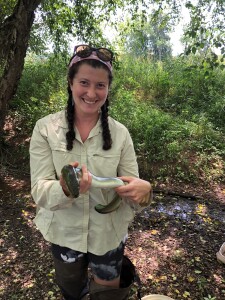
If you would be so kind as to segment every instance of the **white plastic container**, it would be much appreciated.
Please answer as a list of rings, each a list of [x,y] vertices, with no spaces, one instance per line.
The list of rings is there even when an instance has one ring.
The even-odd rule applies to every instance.
[[[156,294],[152,294],[150,295],[145,296],[141,299],[144,300],[176,300],[167,296]]]
[[[225,264],[225,242],[224,242],[221,247],[220,249],[216,254],[218,261]]]

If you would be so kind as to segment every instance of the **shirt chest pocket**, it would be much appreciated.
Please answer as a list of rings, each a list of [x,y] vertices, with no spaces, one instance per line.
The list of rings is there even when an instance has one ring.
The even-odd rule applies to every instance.
[[[120,160],[120,155],[118,154],[117,154],[96,153],[92,155],[89,161],[90,170],[92,169],[94,174],[95,172],[96,174],[94,175],[105,177],[115,177],[117,176],[117,172]]]
[[[56,172],[58,176],[61,174],[61,169],[62,169],[64,165],[68,164],[75,160],[74,156],[72,152],[67,150],[66,145],[65,143],[59,142],[57,143],[51,143],[50,145],[52,152],[52,156],[54,167],[55,165]]]

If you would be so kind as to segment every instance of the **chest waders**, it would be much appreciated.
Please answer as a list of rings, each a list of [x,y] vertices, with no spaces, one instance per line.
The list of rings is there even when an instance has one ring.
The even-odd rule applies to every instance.
[[[55,269],[55,273],[56,281],[58,285],[65,300],[80,300],[84,297],[82,296],[88,293],[88,264],[87,260],[83,257],[74,263],[66,263],[59,260],[55,257],[53,256],[54,263]]]
[[[54,261],[56,273],[56,281],[65,300],[84,300],[88,299],[95,300],[128,300],[131,288],[134,282],[138,283],[137,299],[141,300],[140,290],[141,286],[140,278],[136,272],[135,268],[131,261],[124,255],[122,266],[120,278],[120,288],[115,288],[98,284],[91,278],[89,284],[89,296],[87,295],[88,291],[88,263],[86,259],[82,258],[75,263],[66,263],[61,261],[54,257]]]
[[[139,277],[132,262],[125,255],[123,258],[122,268],[120,278],[120,287],[118,288],[114,288],[109,286],[105,286],[98,284],[92,279],[91,278],[89,290],[90,298],[92,300],[128,300],[129,298],[130,291],[133,283],[135,282],[138,284],[137,299],[141,300],[141,295],[140,291],[141,287],[141,282]]]

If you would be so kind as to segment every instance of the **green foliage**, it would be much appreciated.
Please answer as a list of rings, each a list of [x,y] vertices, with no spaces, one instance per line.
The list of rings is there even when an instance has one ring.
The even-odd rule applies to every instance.
[[[161,0],[157,1],[151,0],[142,1],[141,4],[133,0],[128,0],[124,1],[118,0],[93,2],[89,0],[85,1],[45,0],[39,5],[31,35],[30,48],[36,51],[45,50],[50,41],[56,50],[62,49],[67,51],[70,38],[74,38],[85,42],[110,44],[103,37],[102,25],[105,21],[109,25],[115,26],[118,32],[118,20],[125,22],[125,19],[128,15],[130,19],[126,24],[127,29],[136,36],[133,42],[137,44],[139,36],[142,47],[149,39],[149,34],[151,37],[151,50],[156,51],[163,46],[161,42],[162,36],[164,47],[168,30],[172,29],[172,26],[176,26],[178,20],[183,16],[180,15],[182,5],[186,7],[190,15],[191,22],[187,27],[185,33],[187,44],[186,53],[195,53],[202,50],[206,51],[210,51],[216,48],[220,50],[223,55],[225,53],[224,40],[224,21],[225,10],[222,0],[195,1],[194,5],[190,0]],[[9,1],[0,1],[0,25],[7,16],[11,15],[17,1],[11,0]],[[117,12],[123,9],[123,16]],[[151,12],[151,22],[149,22],[149,12]]]
[[[225,75],[224,71],[218,68],[210,72],[210,76],[205,76],[205,70],[202,68],[196,68],[190,67],[194,64],[196,64],[197,58],[186,58],[180,57],[178,58],[171,59],[163,63],[159,62],[155,63],[150,60],[146,60],[138,63],[134,75],[136,82],[136,87],[138,84],[138,78],[142,77],[142,96],[146,101],[150,100],[161,109],[174,115],[174,114],[189,121],[197,122],[204,118],[216,129],[224,131],[225,129],[225,120],[223,116],[224,108],[224,101],[225,87],[224,85]],[[126,63],[135,66],[135,61],[130,60]],[[126,74],[129,74],[129,69],[126,69]],[[137,70],[141,71],[136,74]]]
[[[152,101],[153,99],[164,98],[166,94],[169,87],[169,82],[170,78],[168,73],[163,67],[163,63],[160,61],[153,61],[150,57],[148,58],[138,57],[134,59],[134,56],[128,55],[123,55],[120,60],[122,65],[119,72],[119,76],[117,76],[115,80],[118,82],[122,82],[124,87],[134,90],[138,90],[138,93],[136,93],[136,97],[145,101]]]
[[[60,57],[55,58],[53,57],[42,57],[30,56],[27,60],[17,93],[13,99],[10,106],[13,111],[17,111],[17,117],[26,121],[26,128],[28,132],[31,132],[36,121],[40,118],[48,114],[64,108],[67,100],[66,81],[67,67],[66,62],[66,58]]]
[[[202,298],[205,300],[216,300],[216,297],[214,297],[210,295],[207,295],[209,296]]]
[[[194,62],[180,58],[175,58],[163,63],[126,56],[122,57],[120,70],[116,74],[113,89],[111,114],[117,119],[126,125],[130,130],[141,166],[141,171],[152,178],[165,178],[172,176],[176,179],[188,181],[193,180],[201,180],[209,182],[223,180],[225,168],[224,161],[225,154],[224,123],[223,113],[217,109],[224,109],[224,80],[225,74],[219,69],[212,71],[211,77],[204,77],[204,70],[188,67]]]
[[[169,33],[171,31],[170,18],[162,13],[162,12],[158,14],[157,19],[153,18],[155,17],[154,10],[152,14],[147,16],[143,20],[143,13],[138,17],[129,19],[124,23],[120,23],[120,33],[118,39],[118,43],[125,52],[137,57],[154,57],[155,60],[161,60],[166,57],[171,56],[171,47]]]
[[[187,55],[191,53],[193,54],[200,53],[199,59],[202,65],[206,64],[209,70],[218,66],[219,52],[224,55],[225,51],[224,43],[225,39],[224,31],[225,27],[223,22],[225,15],[225,11],[223,1],[219,0],[213,1],[214,0],[204,1],[199,0],[194,3],[187,1],[185,5],[189,10],[190,14],[190,22],[185,30],[185,39],[187,43],[186,51],[185,52]],[[222,57],[223,63],[224,61],[224,57]]]
[[[3,22],[6,17],[12,14],[14,7],[15,6],[17,1],[15,0],[10,0],[6,1],[4,0],[0,0],[0,25]]]
[[[111,101],[110,115],[125,125],[130,131],[137,154],[141,175],[146,178],[163,181],[170,180],[214,182],[224,181],[225,167],[225,141],[224,134],[225,130],[223,112],[225,106],[224,99],[224,90],[225,72],[219,69],[212,70],[210,77],[205,77],[203,69],[189,68],[194,59],[175,58],[162,62],[156,62],[149,59],[136,58],[128,56],[120,56],[119,68],[114,70],[114,79],[110,97]],[[16,115],[25,121],[27,133],[31,133],[36,120],[45,115],[63,109],[67,98],[66,65],[64,57],[58,56],[56,60],[52,57],[39,58],[33,57],[27,60],[18,92],[12,103],[11,107]]]

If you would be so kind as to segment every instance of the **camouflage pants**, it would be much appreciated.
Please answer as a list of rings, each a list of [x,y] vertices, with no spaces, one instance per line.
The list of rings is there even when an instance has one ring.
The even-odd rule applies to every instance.
[[[92,272],[96,277],[100,279],[109,281],[119,277],[121,270],[125,244],[122,240],[118,248],[108,251],[104,255],[100,256],[90,253],[84,253],[73,250],[66,247],[62,247],[58,245],[52,244],[52,252],[54,257],[62,262],[66,264],[74,264],[80,260],[86,260]]]

